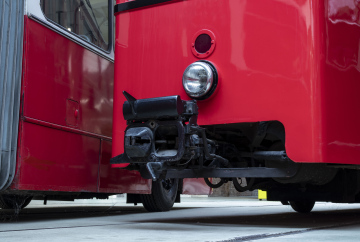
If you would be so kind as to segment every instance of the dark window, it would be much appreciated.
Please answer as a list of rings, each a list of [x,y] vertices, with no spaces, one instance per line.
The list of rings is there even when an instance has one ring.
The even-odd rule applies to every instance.
[[[110,38],[109,33],[109,1],[107,0],[41,0],[40,3],[45,16],[50,20],[60,25],[67,30],[78,35],[85,40],[98,46],[105,50],[109,50],[109,42]]]

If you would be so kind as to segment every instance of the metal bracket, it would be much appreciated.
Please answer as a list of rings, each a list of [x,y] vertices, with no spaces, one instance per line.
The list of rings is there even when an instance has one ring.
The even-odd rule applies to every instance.
[[[167,170],[166,178],[203,178],[201,177],[209,178],[213,177],[226,178],[242,177],[253,178],[251,177],[258,178],[264,178],[273,177],[280,178],[291,177],[295,175],[297,170],[293,168],[277,168],[255,167],[251,167],[247,168],[226,168],[204,169],[200,170],[192,169],[187,169],[181,170],[171,169]]]

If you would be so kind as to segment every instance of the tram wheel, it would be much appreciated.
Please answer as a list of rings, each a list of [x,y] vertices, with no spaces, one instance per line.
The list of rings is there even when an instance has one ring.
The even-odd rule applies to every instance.
[[[302,213],[307,213],[311,212],[315,204],[315,201],[307,200],[303,200],[305,201],[289,201],[290,206],[297,212]]]
[[[14,195],[10,194],[2,194],[4,195],[0,195],[0,208],[3,209],[22,209],[24,208],[31,202],[32,198],[31,196]]]
[[[179,179],[166,179],[162,180],[153,181],[152,186],[152,194],[142,194],[141,197],[142,202],[145,209],[150,212],[158,212],[169,211],[173,206],[175,202],[178,191]]]

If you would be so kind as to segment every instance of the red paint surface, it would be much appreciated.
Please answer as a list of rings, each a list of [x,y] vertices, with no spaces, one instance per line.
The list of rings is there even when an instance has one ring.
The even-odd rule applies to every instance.
[[[69,100],[77,104],[79,108],[77,123],[77,128],[89,132],[106,136],[111,137],[112,133],[111,127],[112,121],[112,106],[111,99],[113,95],[113,90],[111,84],[113,80],[113,64],[109,61],[103,58],[49,29],[29,19],[27,26],[27,57],[28,59],[26,69],[28,78],[24,82],[25,87],[24,100],[24,116],[64,126],[75,126],[71,123],[67,123],[67,119],[74,118],[75,105],[69,106]]]
[[[324,46],[325,53],[324,58],[324,73],[322,85],[323,92],[322,113],[325,121],[323,126],[324,134],[323,147],[325,160],[336,161],[339,163],[345,163],[360,164],[360,126],[359,128],[360,116],[358,109],[360,102],[359,96],[360,80],[360,20],[359,13],[360,5],[359,1],[353,1],[349,0],[343,1],[329,0],[325,6],[326,11],[325,14],[326,18],[324,35],[326,39]]]
[[[12,185],[12,189],[25,190],[48,191],[125,193],[149,193],[151,188],[148,181],[143,180],[137,173],[110,168],[112,123],[113,74],[114,64],[38,23],[25,17],[25,34],[23,79],[22,84],[22,103],[16,176]]]
[[[38,125],[23,122],[22,137],[20,168],[17,175],[19,180],[16,188],[20,190],[71,191],[80,191],[97,192],[97,187],[100,140],[94,138],[48,128]]]
[[[214,0],[210,2],[206,0],[187,0],[122,13],[117,15],[116,37],[115,94],[125,90],[138,99],[172,95],[181,95],[181,99],[188,99],[181,82],[183,72],[188,65],[198,60],[191,52],[191,42],[195,33],[203,29],[211,30],[216,37],[216,47],[213,53],[206,59],[215,65],[219,73],[219,88],[212,98],[199,102],[199,124],[203,125],[277,120],[283,123],[286,133],[286,147],[289,157],[296,162],[315,162],[360,164],[360,114],[357,110],[360,104],[359,93],[360,88],[359,57],[360,21],[358,11],[360,4],[351,0],[342,1],[332,0]],[[126,124],[120,112],[115,112],[113,131],[113,156],[123,153],[123,137]],[[125,99],[119,94],[114,101],[114,110],[122,110],[122,105]]]

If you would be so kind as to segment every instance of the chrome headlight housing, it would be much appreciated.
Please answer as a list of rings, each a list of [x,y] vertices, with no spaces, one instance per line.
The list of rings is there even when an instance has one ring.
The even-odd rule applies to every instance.
[[[182,80],[183,86],[186,92],[191,98],[201,100],[205,99],[211,96],[211,94],[215,91],[218,81],[218,77],[217,72],[214,66],[210,62],[206,61],[198,61],[189,65],[184,72]]]

